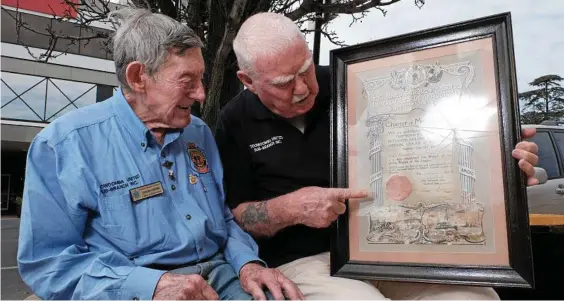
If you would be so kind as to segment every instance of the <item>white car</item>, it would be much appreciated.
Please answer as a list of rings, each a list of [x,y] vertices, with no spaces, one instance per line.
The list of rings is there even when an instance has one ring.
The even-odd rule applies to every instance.
[[[542,214],[564,214],[564,123],[560,123],[553,121],[546,121],[538,125],[523,125],[522,128],[536,128],[536,135],[531,139],[526,140],[536,142],[539,148],[539,161],[537,165],[535,176],[541,184],[533,186],[527,188],[529,213]]]

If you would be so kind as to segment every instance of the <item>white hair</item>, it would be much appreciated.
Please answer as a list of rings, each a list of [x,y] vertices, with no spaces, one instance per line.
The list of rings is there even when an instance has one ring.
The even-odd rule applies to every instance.
[[[126,71],[127,67],[131,62],[138,61],[144,64],[148,74],[153,75],[165,62],[168,56],[170,49],[175,49],[177,54],[182,55],[187,49],[196,47],[201,48],[204,46],[200,39],[191,28],[163,14],[155,13],[145,9],[131,8],[125,8],[111,12],[108,18],[115,18],[120,24],[113,37],[113,54],[117,77],[122,86],[127,89],[130,88],[126,79]]]
[[[233,49],[237,58],[238,65],[241,70],[254,74],[254,67],[257,59],[266,56],[272,56],[287,50],[293,44],[300,40],[306,43],[305,37],[296,24],[290,19],[280,14],[266,12],[256,14],[247,19],[242,25],[233,42]]]

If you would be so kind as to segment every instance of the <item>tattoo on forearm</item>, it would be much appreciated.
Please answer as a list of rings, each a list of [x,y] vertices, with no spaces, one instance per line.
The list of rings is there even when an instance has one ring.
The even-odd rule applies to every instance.
[[[241,222],[243,226],[251,226],[260,223],[264,224],[268,224],[269,220],[266,202],[258,202],[260,203],[252,204],[248,205],[246,209],[242,212],[241,217]]]

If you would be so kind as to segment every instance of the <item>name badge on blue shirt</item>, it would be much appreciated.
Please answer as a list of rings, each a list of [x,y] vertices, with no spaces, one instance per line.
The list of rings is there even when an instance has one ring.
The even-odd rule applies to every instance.
[[[154,196],[160,195],[165,192],[164,191],[161,182],[159,182],[161,181],[150,184],[149,184],[142,186],[136,188],[130,189],[130,192],[131,198],[133,202],[137,202]]]

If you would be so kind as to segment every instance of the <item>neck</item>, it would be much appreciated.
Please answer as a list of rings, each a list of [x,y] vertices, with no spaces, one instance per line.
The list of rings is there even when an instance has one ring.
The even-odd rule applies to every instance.
[[[144,97],[138,95],[134,93],[123,91],[126,100],[132,109],[135,113],[150,131],[154,137],[157,142],[162,145],[164,142],[165,137],[168,127],[158,120],[158,118],[145,104]]]

